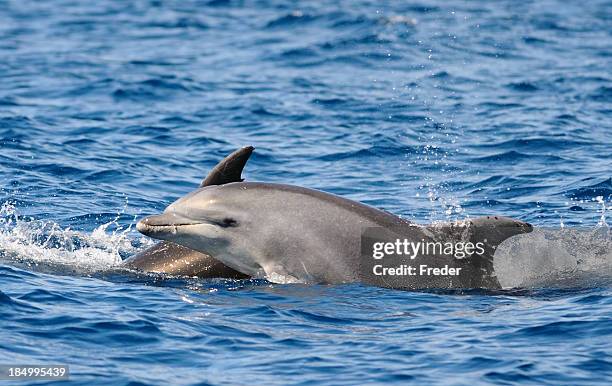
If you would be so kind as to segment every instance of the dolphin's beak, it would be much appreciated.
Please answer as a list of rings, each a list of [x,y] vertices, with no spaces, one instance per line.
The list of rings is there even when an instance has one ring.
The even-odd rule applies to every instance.
[[[508,234],[516,234],[529,233],[533,231],[533,226],[529,223],[512,218],[500,216],[487,216],[477,218],[471,221],[472,225],[486,229],[492,230],[494,229],[502,231]]]
[[[173,212],[170,212],[147,217],[139,221],[136,225],[136,228],[140,233],[157,239],[160,234],[165,234],[171,232],[175,233],[177,227],[187,225],[193,225],[200,224],[201,221],[194,220],[177,214]]]
[[[532,224],[525,222],[523,222],[519,221],[518,227],[521,228],[522,232],[524,233],[528,233],[532,232],[534,228]]]
[[[508,218],[502,218],[498,217],[501,221],[496,225],[501,228],[507,227],[509,232],[514,232],[517,234],[529,233],[533,231],[533,226],[529,223],[519,220]]]

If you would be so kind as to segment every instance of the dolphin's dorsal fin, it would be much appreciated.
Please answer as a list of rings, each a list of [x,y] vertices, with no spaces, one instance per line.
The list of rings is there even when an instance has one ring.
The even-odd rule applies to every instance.
[[[254,149],[254,146],[246,146],[235,151],[226,157],[213,168],[202,182],[199,187],[203,187],[213,185],[221,185],[233,182],[240,182],[244,180],[241,178],[242,171]]]

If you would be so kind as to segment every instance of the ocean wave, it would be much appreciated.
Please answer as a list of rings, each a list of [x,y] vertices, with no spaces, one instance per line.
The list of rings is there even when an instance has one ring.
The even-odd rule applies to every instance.
[[[591,185],[576,188],[563,192],[566,196],[574,200],[593,200],[600,196],[602,201],[612,201],[612,178],[609,178],[600,182],[596,182]],[[584,182],[591,182],[592,178]]]

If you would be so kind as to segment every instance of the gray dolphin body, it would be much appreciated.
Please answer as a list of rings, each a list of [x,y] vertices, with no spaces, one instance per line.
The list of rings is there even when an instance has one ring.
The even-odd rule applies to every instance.
[[[161,215],[148,217],[138,222],[137,229],[142,233],[154,238],[170,241],[213,256],[226,265],[244,274],[255,277],[264,277],[273,282],[342,283],[361,281],[374,285],[415,289],[426,288],[500,288],[499,283],[494,275],[492,262],[494,250],[503,240],[514,235],[532,231],[530,224],[503,217],[485,217],[459,224],[445,224],[437,226],[418,226],[389,213],[354,201],[320,191],[290,185],[250,182],[241,182],[200,188],[170,205]],[[443,240],[484,242],[484,254],[461,259],[441,254],[418,257],[418,264],[461,268],[461,275],[454,276],[434,275],[421,275],[389,277],[368,274],[370,258],[363,262],[363,233],[371,228],[389,238],[401,237],[413,242]],[[403,261],[396,256],[396,263]]]
[[[241,279],[248,278],[248,276],[225,265],[208,254],[197,251],[169,241],[163,241],[123,261],[123,266],[147,272],[156,272],[182,276],[197,276],[203,278],[224,278]],[[210,186],[242,181],[242,171],[253,150],[250,145],[239,149],[229,155],[217,164],[200,184],[200,188]]]

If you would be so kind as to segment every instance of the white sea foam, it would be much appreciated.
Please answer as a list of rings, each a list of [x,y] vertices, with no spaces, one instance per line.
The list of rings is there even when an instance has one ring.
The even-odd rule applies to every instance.
[[[111,268],[119,264],[122,260],[121,255],[126,256],[137,252],[139,248],[135,247],[128,236],[131,230],[131,225],[126,227],[117,223],[118,217],[108,223],[101,225],[90,233],[71,230],[70,228],[64,228],[53,222],[20,217],[16,208],[10,202],[4,202],[0,208],[0,258],[33,264],[38,264],[42,263],[67,266],[84,271],[96,271]],[[143,237],[139,242],[140,247],[152,245],[153,241]],[[111,225],[115,225],[114,229],[110,232]]]
[[[582,230],[568,228],[552,229],[535,229],[532,233],[519,235],[509,238],[498,247],[494,257],[494,269],[502,287],[507,288],[524,287],[571,286],[580,286],[595,283],[602,279],[612,279],[612,230],[606,225],[601,224],[592,229]]]

